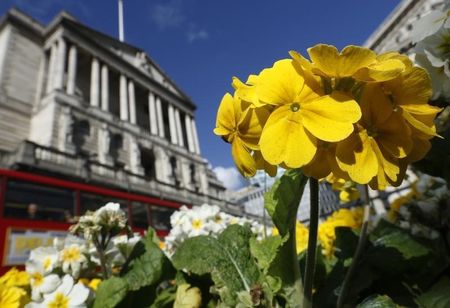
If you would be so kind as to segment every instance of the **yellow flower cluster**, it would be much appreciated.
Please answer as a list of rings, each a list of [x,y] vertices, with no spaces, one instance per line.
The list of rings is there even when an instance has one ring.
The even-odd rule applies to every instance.
[[[341,209],[335,212],[319,225],[318,232],[318,237],[320,242],[322,246],[322,254],[329,258],[333,256],[334,250],[334,242],[336,238],[335,229],[338,227],[349,227],[353,229],[357,229],[361,228],[363,212],[363,208],[355,208],[351,209]]]
[[[15,268],[11,268],[7,273],[0,277],[0,307],[5,308],[15,308],[24,307],[30,300],[28,292],[25,290],[29,288],[30,279],[29,274],[24,271],[20,271]]]
[[[296,248],[297,254],[299,254],[304,251],[308,247],[308,243],[309,229],[303,224],[298,221],[296,223]],[[272,235],[278,235],[279,233],[278,229],[273,227],[272,231]]]
[[[429,105],[428,101],[432,94],[429,76],[425,70],[414,66],[407,56],[392,52],[379,55],[368,49],[356,46],[347,46],[340,52],[333,46],[320,44],[308,49],[310,61],[297,52],[290,51],[291,59],[278,60],[272,67],[264,69],[257,75],[251,75],[245,83],[233,77],[234,94],[225,94],[219,106],[214,133],[230,143],[233,158],[240,172],[247,177],[253,176],[258,169],[263,169],[270,175],[275,175],[277,166],[285,168],[302,168],[305,174],[317,179],[324,178],[330,174],[361,184],[368,184],[375,189],[382,189],[389,185],[398,185],[403,179],[407,164],[422,158],[430,148],[429,139],[437,135],[433,121],[440,109]]]

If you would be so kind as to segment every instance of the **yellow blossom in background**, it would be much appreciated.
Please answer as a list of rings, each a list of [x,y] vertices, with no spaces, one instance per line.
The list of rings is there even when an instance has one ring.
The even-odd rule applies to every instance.
[[[338,191],[340,191],[339,196],[340,200],[345,203],[348,202],[358,200],[360,197],[360,193],[355,182],[338,177],[333,174],[330,174],[326,179],[328,182],[332,184],[332,189]]]
[[[407,194],[399,197],[393,201],[390,205],[389,211],[388,211],[387,215],[388,219],[392,222],[395,222],[398,216],[401,207],[413,199],[417,195],[413,188]]]
[[[22,288],[16,287],[1,287],[0,290],[0,307],[3,308],[18,308],[23,307],[29,302],[29,298],[26,292]]]
[[[174,307],[179,308],[200,308],[202,301],[200,288],[194,287],[189,284],[180,284],[177,289],[175,303],[174,302]]]
[[[319,224],[318,233],[318,238],[322,246],[322,252],[326,257],[331,258],[334,252],[334,242],[336,238],[335,229],[338,227],[349,227],[353,229],[358,229],[361,227],[362,217],[362,209],[358,208],[356,209],[341,209],[335,212],[330,216],[323,222]]]
[[[93,290],[96,291],[99,285],[102,281],[101,279],[95,278],[93,279],[89,282],[88,287],[89,287]]]
[[[21,287],[25,287],[29,285],[30,283],[30,278],[29,274],[25,271],[20,271],[16,268],[12,268],[2,276],[0,278],[0,286],[1,288],[6,287],[14,287],[12,286]]]
[[[297,254],[299,254],[308,248],[308,243],[309,229],[304,225],[298,221],[297,220],[296,227],[296,246]]]

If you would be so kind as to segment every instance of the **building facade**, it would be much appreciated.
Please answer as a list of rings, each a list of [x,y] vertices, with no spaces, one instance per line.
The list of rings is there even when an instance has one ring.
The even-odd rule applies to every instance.
[[[0,169],[11,169],[101,186],[110,189],[140,194],[181,204],[196,205],[204,203],[217,204],[229,211],[237,210],[232,207],[227,207],[223,199],[225,188],[208,167],[208,163],[201,155],[195,116],[196,106],[144,51],[83,25],[68,13],[62,12],[47,25],[42,24],[16,9],[11,9],[2,19],[0,25]]]

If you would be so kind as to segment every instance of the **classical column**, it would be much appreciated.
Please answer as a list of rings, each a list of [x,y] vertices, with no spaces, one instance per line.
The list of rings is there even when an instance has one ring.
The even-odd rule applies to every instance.
[[[120,77],[120,119],[125,121],[128,120],[128,108],[127,81],[126,77],[122,74]]]
[[[51,47],[50,52],[49,65],[47,75],[46,93],[50,93],[53,88],[53,82],[54,78],[56,61],[57,53],[57,47],[56,43],[53,43]]]
[[[192,127],[191,122],[190,116],[187,113],[185,116],[185,124],[187,136],[188,142],[188,148],[190,152],[194,152],[195,151],[195,147],[193,139]]]
[[[137,123],[136,118],[136,110],[135,91],[134,82],[130,80],[128,83],[128,90],[129,106],[129,110],[130,114],[129,115],[130,121],[132,124],[136,124]]]
[[[99,107],[99,90],[100,86],[99,81],[99,69],[100,67],[99,62],[97,58],[93,58],[92,60],[91,67],[91,72],[90,93],[90,102],[91,106]]]
[[[155,96],[152,92],[149,92],[148,98],[148,102],[149,116],[150,130],[151,134],[156,135],[158,131],[158,125],[156,113]]]
[[[109,73],[107,65],[103,64],[102,66],[101,73],[101,109],[105,111],[109,111]]]
[[[72,95],[76,94],[75,93],[76,78],[77,66],[77,49],[75,45],[72,45],[69,50],[68,63],[68,69],[67,86],[66,91],[67,89],[67,94]]]
[[[165,137],[164,124],[163,122],[162,107],[161,99],[158,97],[156,97],[156,107],[158,122],[158,128],[159,136],[163,138]]]
[[[193,141],[195,150],[194,152],[198,154],[200,154],[199,140],[198,137],[195,120],[192,118],[191,122],[192,130]]]
[[[64,76],[66,55],[66,44],[63,38],[59,38],[58,43],[57,58],[54,71],[55,71],[54,80],[54,89],[62,89],[63,87]]]
[[[175,120],[176,128],[178,139],[178,144],[183,147],[184,145],[184,143],[182,129],[181,123],[180,114],[179,110],[175,108]]]
[[[174,109],[172,105],[170,103],[168,107],[169,124],[171,141],[173,144],[177,144],[177,134],[175,120]]]

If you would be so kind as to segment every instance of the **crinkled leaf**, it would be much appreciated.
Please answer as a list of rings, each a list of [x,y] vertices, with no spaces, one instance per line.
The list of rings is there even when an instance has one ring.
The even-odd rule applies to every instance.
[[[113,277],[104,281],[100,284],[96,293],[96,299],[94,303],[94,308],[107,308],[111,307],[112,308],[117,306],[125,297],[129,291],[127,282],[121,278]]]
[[[399,307],[392,299],[385,295],[378,295],[378,296],[365,299],[362,303],[357,306],[357,308],[395,308]]]
[[[288,237],[283,238],[278,235],[274,236],[271,236],[259,241],[254,238],[250,238],[250,249],[252,254],[256,259],[260,268],[261,268],[264,273],[267,273],[268,269],[275,258],[279,248],[286,241]]]
[[[450,277],[444,277],[437,283],[433,286],[426,292],[420,295],[416,300],[417,304],[422,308],[443,308],[450,307]]]
[[[177,250],[172,258],[174,266],[178,269],[184,269],[195,274],[200,275],[210,273],[211,277],[215,284],[214,288],[219,294],[224,303],[228,305],[233,306],[237,304],[237,294],[241,291],[245,291],[249,292],[251,287],[256,284],[261,282],[262,276],[255,261],[250,252],[249,241],[252,236],[252,232],[247,226],[231,225],[225,231],[221,233],[217,239],[210,236],[200,236],[187,239]]]

